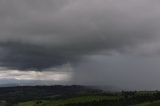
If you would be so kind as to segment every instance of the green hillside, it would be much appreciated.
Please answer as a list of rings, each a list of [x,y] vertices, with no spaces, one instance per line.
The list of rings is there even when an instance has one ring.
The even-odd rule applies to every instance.
[[[160,106],[160,101],[156,101],[151,103],[149,102],[148,102],[140,104],[134,105],[135,106]]]
[[[67,104],[76,103],[83,103],[95,101],[108,100],[116,100],[120,99],[120,97],[112,96],[81,96],[77,97],[65,99],[55,100],[40,100],[25,102],[19,103],[14,106],[59,106]]]

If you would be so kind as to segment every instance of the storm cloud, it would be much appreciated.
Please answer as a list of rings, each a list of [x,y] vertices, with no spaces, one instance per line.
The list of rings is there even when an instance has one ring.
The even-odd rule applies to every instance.
[[[107,55],[116,53],[125,54],[157,54],[160,49],[159,46],[159,41],[160,15],[159,6],[160,2],[156,0],[152,1],[148,0],[120,0],[122,1],[114,0],[47,0],[1,0],[0,3],[0,63],[1,67],[12,69],[27,70],[31,69],[38,70],[42,70],[53,67],[61,65],[68,63],[74,63],[81,60],[84,57],[90,55],[103,54]],[[152,49],[153,45],[157,45],[156,48]]]

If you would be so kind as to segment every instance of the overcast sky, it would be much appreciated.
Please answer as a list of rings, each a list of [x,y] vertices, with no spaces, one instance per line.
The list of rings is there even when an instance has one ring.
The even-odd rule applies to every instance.
[[[33,81],[37,80],[44,84],[48,83],[55,84],[75,84],[98,85],[109,85],[124,89],[136,89],[151,90],[160,89],[160,9],[160,0],[82,0],[1,0],[0,3],[0,75],[0,83],[10,83],[13,79],[18,82]]]

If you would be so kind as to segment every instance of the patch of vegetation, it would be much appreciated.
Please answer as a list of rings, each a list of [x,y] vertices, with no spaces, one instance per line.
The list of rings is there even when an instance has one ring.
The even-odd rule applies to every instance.
[[[132,106],[160,106],[160,101],[155,101],[153,102],[147,102],[135,105]]]
[[[43,105],[48,106],[60,106],[68,104],[72,104],[85,103],[95,101],[110,100],[116,100],[120,99],[120,97],[114,96],[102,96],[96,95],[98,96],[94,95],[92,96],[88,95],[90,96],[82,96],[71,98],[66,99],[50,100],[42,100],[34,101],[26,102],[18,103],[17,106],[45,106]]]
[[[0,101],[0,106],[6,106],[7,102],[6,104],[6,101]]]

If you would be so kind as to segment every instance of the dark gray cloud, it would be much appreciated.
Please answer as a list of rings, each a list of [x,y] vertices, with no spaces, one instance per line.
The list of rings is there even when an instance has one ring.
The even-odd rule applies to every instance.
[[[73,56],[75,55],[70,53],[64,53],[66,52],[60,49],[61,48],[57,48],[51,49],[53,48],[47,48],[35,45],[25,44],[18,42],[9,42],[7,43],[1,43],[2,46],[3,44],[2,53],[6,52],[5,53],[5,54],[1,56],[0,57],[1,62],[0,65],[8,68],[24,70],[32,70],[32,69],[41,71],[43,69],[52,67],[57,66],[59,66],[67,63],[68,62],[77,62],[75,61],[79,58],[77,56]]]
[[[86,55],[101,53],[109,53],[113,51],[117,53],[145,53],[142,51],[150,51],[150,49],[143,44],[148,45],[154,41],[159,45],[159,30],[160,26],[159,21],[160,16],[159,13],[159,4],[160,2],[156,1],[152,2],[148,0],[130,0],[132,1],[124,0],[121,1],[113,0],[69,0],[13,0],[0,0],[0,5],[0,65],[7,68],[11,68],[23,70],[30,69],[42,70],[48,68],[64,64],[68,62],[74,63],[82,57]],[[154,51],[156,52],[160,49],[155,47]]]

